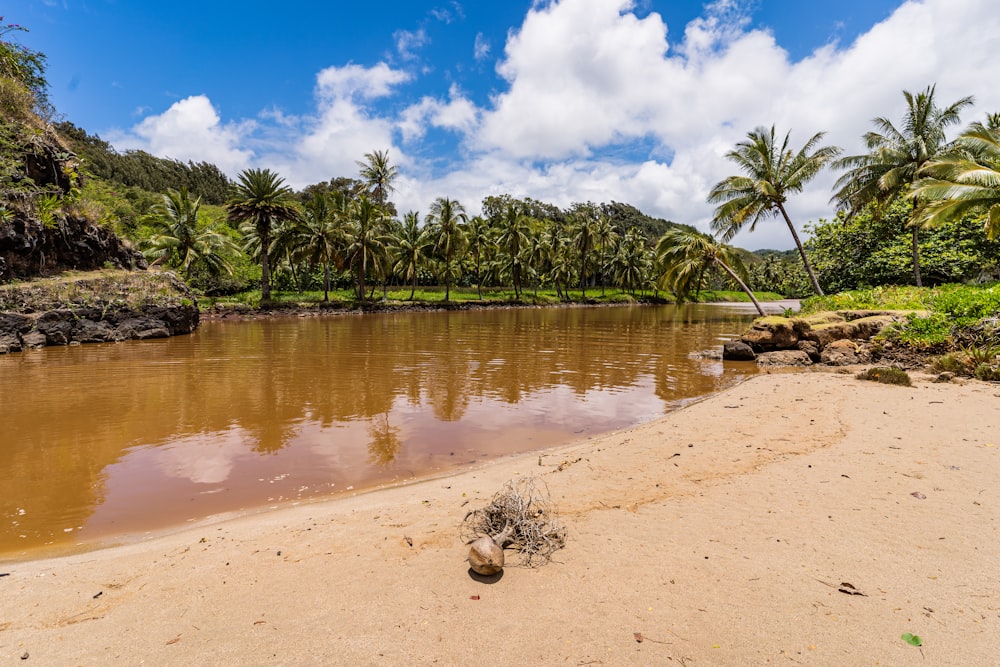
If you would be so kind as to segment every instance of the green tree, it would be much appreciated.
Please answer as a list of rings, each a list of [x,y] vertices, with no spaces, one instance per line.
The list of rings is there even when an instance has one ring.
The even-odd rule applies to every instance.
[[[250,225],[254,230],[259,246],[262,273],[261,277],[262,301],[267,302],[271,299],[269,254],[271,239],[271,230],[276,225],[296,219],[299,213],[293,199],[292,189],[283,185],[284,179],[267,169],[247,169],[239,174],[234,196],[226,203],[229,219],[238,223]]]
[[[388,150],[377,150],[370,153],[366,153],[363,161],[356,162],[360,168],[360,176],[369,189],[372,200],[385,210],[388,194],[394,190],[393,182],[398,175],[398,168],[390,163]]]
[[[523,252],[529,241],[528,237],[530,230],[527,216],[523,215],[521,206],[514,202],[508,202],[500,214],[497,243],[501,253],[501,272],[510,276],[515,290],[515,299],[519,299],[521,294],[521,283],[524,264]]]
[[[473,258],[476,276],[478,298],[482,301],[483,266],[484,260],[490,256],[490,251],[493,245],[493,235],[488,221],[479,215],[470,219],[466,227],[466,236],[468,244],[468,250]]]
[[[324,302],[328,302],[331,280],[331,267],[343,251],[346,235],[344,218],[337,214],[331,196],[317,192],[304,204],[301,216],[285,226],[276,237],[272,247],[276,253],[284,252],[292,261],[303,260],[312,268],[321,265],[323,272]]]
[[[610,260],[610,253],[613,249],[615,241],[617,237],[617,233],[609,215],[602,210],[599,215],[594,231],[594,239],[596,246],[600,252],[600,267],[599,267],[601,291],[602,297],[605,296],[606,277]]]
[[[841,152],[836,146],[818,146],[825,133],[816,133],[797,153],[789,147],[790,132],[779,146],[775,141],[775,127],[768,129],[759,127],[749,133],[747,140],[739,143],[726,157],[737,164],[744,174],[731,176],[715,185],[708,196],[708,203],[719,204],[714,212],[712,226],[715,231],[721,232],[723,241],[728,242],[749,222],[751,233],[762,219],[779,215],[783,218],[792,236],[816,294],[823,294],[798,235],[785,207],[788,195],[801,192],[804,186]]]
[[[912,236],[907,224],[911,214],[911,202],[905,198],[897,200],[882,211],[876,212],[877,203],[873,202],[851,217],[841,210],[833,220],[819,222],[812,226],[806,246],[820,277],[822,286],[828,293],[884,285],[906,284],[912,282]],[[1000,275],[1000,242],[988,240],[981,230],[981,216],[971,213],[964,217],[941,221],[921,234],[920,243],[921,266],[925,282],[938,283],[974,281]]]
[[[612,269],[616,285],[634,295],[637,289],[647,284],[651,267],[651,261],[648,250],[645,236],[639,228],[633,226],[621,237],[612,260]]]
[[[178,264],[183,270],[186,278],[190,278],[192,269],[200,263],[211,276],[216,276],[224,272],[232,275],[232,267],[228,259],[239,250],[236,245],[225,235],[212,228],[206,228],[200,223],[199,214],[201,203],[200,198],[191,199],[185,186],[178,191],[169,189],[162,202],[153,207],[150,224],[155,231],[147,240],[144,253],[155,265],[162,262]]]
[[[991,241],[1000,236],[1000,116],[991,115],[986,124],[975,122],[958,138],[955,148],[925,166],[920,173],[926,177],[917,182],[913,198],[929,202],[916,220],[920,226],[937,226],[944,222],[972,213],[984,213],[984,230]]]
[[[0,77],[14,81],[30,93],[30,103],[40,115],[47,116],[52,110],[47,97],[48,82],[45,77],[46,63],[46,56],[40,52],[34,51],[14,41],[12,35],[19,33],[27,33],[28,29],[17,24],[0,24]],[[7,86],[6,82],[0,81],[0,101],[5,112],[21,112],[20,103],[10,104],[15,98],[20,97],[19,92]]]
[[[450,286],[452,281],[457,275],[458,270],[457,261],[465,248],[466,240],[463,226],[469,221],[464,208],[459,201],[439,196],[431,205],[426,221],[430,228],[429,233],[434,240],[434,248],[443,261],[443,268],[442,272],[445,282],[446,291],[444,301],[450,301]]]
[[[351,223],[347,236],[347,255],[349,264],[355,272],[358,300],[365,301],[366,278],[369,271],[377,266],[387,252],[387,246],[390,240],[384,232],[386,216],[382,209],[366,195],[362,195],[351,206]]]
[[[765,316],[763,308],[740,274],[746,275],[736,250],[728,245],[720,243],[710,236],[691,230],[676,228],[666,232],[657,243],[655,251],[657,266],[660,276],[660,285],[674,294],[678,301],[686,300],[691,294],[699,289],[703,275],[710,268],[717,267],[729,275],[749,297],[760,315]]]
[[[911,202],[910,226],[912,235],[912,268],[914,285],[922,286],[920,267],[918,209],[921,201],[913,191],[913,186],[920,176],[920,170],[939,157],[947,148],[945,132],[948,127],[958,123],[960,111],[973,103],[973,97],[965,97],[942,109],[934,102],[935,86],[929,86],[926,90],[915,95],[906,90],[902,92],[908,106],[899,129],[888,118],[880,117],[873,120],[876,130],[864,134],[864,140],[869,153],[845,157],[835,162],[834,167],[847,170],[836,182],[833,201],[850,215],[856,214],[866,203],[875,202],[879,205],[877,212],[898,198],[909,198]]]
[[[411,211],[405,214],[400,232],[394,241],[395,264],[392,269],[411,282],[411,293],[409,299],[413,301],[418,279],[419,270],[427,260],[426,251],[432,246],[432,242],[428,234],[420,225],[419,213]]]
[[[573,223],[573,243],[579,254],[580,262],[580,284],[582,292],[582,298],[586,299],[586,288],[589,275],[588,271],[590,256],[595,246],[595,239],[599,222],[598,216],[594,206],[588,203],[575,206],[572,215]]]

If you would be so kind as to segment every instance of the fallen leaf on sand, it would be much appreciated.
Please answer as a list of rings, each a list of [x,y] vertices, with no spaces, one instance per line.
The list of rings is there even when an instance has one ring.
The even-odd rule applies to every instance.
[[[478,595],[473,595],[468,599],[473,600],[480,600],[480,596]]]
[[[840,586],[837,590],[840,592],[850,595],[867,596],[867,595],[857,589],[850,583],[846,582],[842,582]]]
[[[179,635],[174,638],[166,642],[166,645],[171,645],[175,644],[179,642],[181,638],[181,635]]]
[[[918,491],[914,491],[910,495],[918,499],[926,499],[926,495]]]

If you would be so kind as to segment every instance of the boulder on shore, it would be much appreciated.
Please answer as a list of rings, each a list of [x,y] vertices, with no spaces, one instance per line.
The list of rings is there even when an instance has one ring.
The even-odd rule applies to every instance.
[[[756,355],[751,346],[741,341],[727,341],[723,346],[722,359],[734,361],[755,361]]]

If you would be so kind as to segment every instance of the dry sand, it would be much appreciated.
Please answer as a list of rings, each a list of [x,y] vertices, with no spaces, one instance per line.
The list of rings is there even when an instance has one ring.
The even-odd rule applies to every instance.
[[[158,664],[529,665],[991,665],[1000,662],[1000,387],[986,383],[934,384],[925,379],[912,388],[880,385],[833,373],[763,375],[657,421],[555,451],[510,459],[453,476],[194,527],[149,540],[66,557],[3,565],[0,581],[0,663],[36,665]],[[458,525],[468,509],[481,505],[511,477],[541,474],[569,530],[568,546],[538,570],[509,567],[495,584],[470,577]],[[903,632],[921,636],[922,649],[902,641]],[[846,583],[865,595],[841,593]]]

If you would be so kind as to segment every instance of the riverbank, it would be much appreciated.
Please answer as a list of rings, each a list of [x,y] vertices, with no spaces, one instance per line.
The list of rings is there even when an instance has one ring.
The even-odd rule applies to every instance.
[[[186,284],[171,272],[109,270],[68,273],[58,277],[0,285],[0,354],[48,346],[158,338],[191,333],[199,324],[199,313],[194,296]]]
[[[55,559],[0,566],[0,656],[53,663],[214,663],[463,664],[485,659],[501,662],[579,664],[990,664],[994,657],[1000,616],[997,541],[1000,524],[1000,448],[992,431],[1000,387],[983,382],[933,383],[925,375],[911,388],[875,384],[842,374],[810,372],[764,375],[648,424],[545,453],[518,457],[448,477],[213,523],[136,543]],[[570,538],[553,562],[536,570],[508,567],[500,581],[485,584],[469,576],[458,528],[467,510],[483,505],[505,480],[528,474],[541,475],[560,511]],[[921,649],[902,641],[904,632],[922,637]]]

